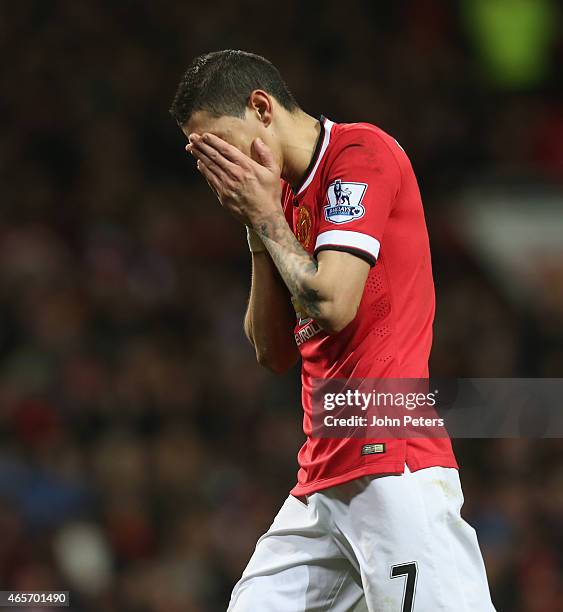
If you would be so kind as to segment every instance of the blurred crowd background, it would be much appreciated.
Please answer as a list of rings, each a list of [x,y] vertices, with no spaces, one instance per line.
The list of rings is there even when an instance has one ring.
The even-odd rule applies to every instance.
[[[178,80],[194,54],[225,48],[241,48],[265,55],[279,67],[305,111],[340,121],[372,121],[396,137],[409,153],[421,184],[431,236],[438,301],[431,374],[438,376],[493,377],[560,377],[563,371],[563,275],[560,260],[550,267],[546,291],[525,302],[512,299],[463,239],[453,214],[469,185],[526,183],[533,210],[534,189],[563,190],[562,11],[557,0],[421,0],[261,3],[244,0],[227,2],[86,0],[51,2],[2,2],[0,19],[0,589],[62,589],[72,591],[71,610],[116,612],[213,612],[224,610],[232,587],[295,480],[297,451],[302,442],[298,368],[280,379],[260,369],[240,329],[249,285],[249,257],[242,228],[219,208],[183,150],[184,139],[167,112]],[[493,598],[499,612],[552,612],[563,608],[563,446],[561,440],[499,440],[455,440],[466,497],[464,515],[478,530],[488,569]]]

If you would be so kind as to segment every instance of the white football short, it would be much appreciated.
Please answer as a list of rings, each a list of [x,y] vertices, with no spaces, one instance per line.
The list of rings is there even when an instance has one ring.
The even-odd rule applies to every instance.
[[[403,474],[365,477],[312,494],[302,501],[292,496],[286,500],[268,531],[260,539],[245,571],[233,590],[228,612],[360,612],[494,612],[483,561],[475,531],[460,515],[463,498],[458,471],[452,468],[433,467],[410,472],[406,466]]]

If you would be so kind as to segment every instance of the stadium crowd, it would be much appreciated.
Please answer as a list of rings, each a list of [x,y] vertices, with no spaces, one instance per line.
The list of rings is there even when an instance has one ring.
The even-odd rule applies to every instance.
[[[433,0],[385,3],[351,0],[346,3],[289,1],[265,15],[265,6],[246,0],[212,3],[162,1],[134,3],[85,0],[80,2],[4,2],[0,22],[1,217],[0,229],[0,589],[71,590],[71,610],[90,612],[214,612],[225,609],[231,588],[295,479],[297,451],[302,442],[298,368],[280,379],[260,369],[241,329],[249,281],[249,257],[243,229],[220,209],[183,150],[185,140],[166,112],[183,69],[195,54],[222,48],[242,48],[263,54],[276,63],[306,111],[338,121],[372,121],[396,136],[409,152],[421,184],[431,234],[438,303],[432,374],[471,377],[560,376],[563,369],[563,310],[541,295],[533,308],[518,308],[495,284],[463,244],[446,216],[464,186],[482,177],[529,174],[554,183],[563,177],[563,116],[556,68],[563,58],[556,1],[498,0],[495,11],[479,0],[446,3]],[[467,502],[463,514],[477,529],[486,560],[494,600],[499,612],[550,612],[563,607],[563,448],[560,440],[497,440],[455,440]]]

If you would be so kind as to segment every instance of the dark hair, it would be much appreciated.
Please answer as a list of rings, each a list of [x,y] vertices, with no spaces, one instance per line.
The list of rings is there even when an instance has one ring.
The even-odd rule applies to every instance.
[[[266,59],[258,55],[238,50],[223,50],[202,55],[195,58],[186,71],[179,85],[171,107],[170,112],[180,126],[184,125],[193,113],[199,110],[204,110],[217,117],[228,115],[229,116],[244,117],[249,97],[252,91],[260,88],[271,95],[285,108],[290,111],[297,109],[298,105],[276,67]]]

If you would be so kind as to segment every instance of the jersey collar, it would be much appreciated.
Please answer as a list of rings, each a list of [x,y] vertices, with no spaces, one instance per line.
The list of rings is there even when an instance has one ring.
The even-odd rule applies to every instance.
[[[334,125],[332,121],[321,115],[320,120],[320,131],[312,158],[300,184],[293,190],[295,195],[300,195],[309,185],[312,181],[317,171],[321,161],[329,145],[332,126]]]

